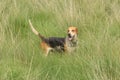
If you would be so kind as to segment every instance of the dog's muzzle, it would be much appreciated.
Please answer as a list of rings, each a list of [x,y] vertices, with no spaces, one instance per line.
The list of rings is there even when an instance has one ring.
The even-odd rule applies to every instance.
[[[72,35],[68,33],[68,38],[70,41],[73,40],[74,36],[72,36]]]

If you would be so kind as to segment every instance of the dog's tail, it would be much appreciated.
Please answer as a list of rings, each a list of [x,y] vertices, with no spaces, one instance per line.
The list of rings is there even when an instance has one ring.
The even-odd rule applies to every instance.
[[[45,38],[33,27],[33,26],[29,18],[29,24],[31,28],[33,33],[41,38],[41,40],[43,40],[44,42]]]

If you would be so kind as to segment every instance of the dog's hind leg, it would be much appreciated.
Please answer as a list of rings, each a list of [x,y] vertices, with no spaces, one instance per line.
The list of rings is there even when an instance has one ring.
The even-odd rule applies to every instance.
[[[52,49],[52,48],[47,45],[47,43],[43,42],[41,44],[42,49],[45,51],[45,56],[47,56]]]

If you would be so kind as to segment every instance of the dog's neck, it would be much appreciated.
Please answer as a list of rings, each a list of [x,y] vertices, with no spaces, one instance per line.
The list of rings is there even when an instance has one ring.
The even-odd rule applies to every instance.
[[[66,36],[66,43],[67,47],[76,47],[77,45],[77,38],[76,38],[73,40],[69,40],[68,36],[67,38]]]

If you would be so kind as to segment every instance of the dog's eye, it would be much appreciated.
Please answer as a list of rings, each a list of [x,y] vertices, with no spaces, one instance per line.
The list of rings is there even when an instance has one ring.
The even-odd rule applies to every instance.
[[[72,30],[73,33],[75,30]]]
[[[69,30],[68,31],[69,33]]]

